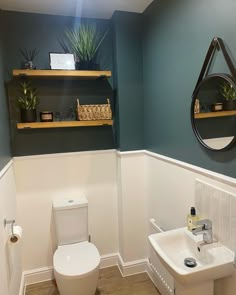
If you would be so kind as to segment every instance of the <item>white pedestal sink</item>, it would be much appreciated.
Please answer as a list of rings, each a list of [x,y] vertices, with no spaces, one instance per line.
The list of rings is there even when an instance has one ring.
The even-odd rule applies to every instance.
[[[219,242],[205,245],[202,246],[202,236],[195,236],[185,228],[181,228],[179,229],[173,230],[162,233],[154,234],[149,236],[149,240],[152,246],[162,263],[174,278],[175,282],[176,295],[213,295],[214,280],[231,275],[235,270],[233,262],[234,262],[234,253]],[[193,268],[187,267],[184,263],[184,259],[190,257],[196,260],[197,265]]]

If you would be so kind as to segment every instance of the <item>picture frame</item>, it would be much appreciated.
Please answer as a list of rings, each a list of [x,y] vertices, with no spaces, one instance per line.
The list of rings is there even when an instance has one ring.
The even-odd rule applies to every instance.
[[[75,70],[75,59],[74,54],[66,53],[49,53],[50,63],[50,68],[53,70]]]

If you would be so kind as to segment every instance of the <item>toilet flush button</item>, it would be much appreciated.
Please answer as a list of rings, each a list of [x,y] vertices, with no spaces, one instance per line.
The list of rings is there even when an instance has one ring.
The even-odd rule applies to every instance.
[[[75,201],[73,200],[68,200],[68,203],[73,203]]]

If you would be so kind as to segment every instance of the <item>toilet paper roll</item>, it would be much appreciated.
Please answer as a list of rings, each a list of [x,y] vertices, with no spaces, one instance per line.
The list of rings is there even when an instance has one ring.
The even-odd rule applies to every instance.
[[[13,236],[11,231],[10,231],[8,239],[8,243],[11,244],[15,244],[19,243],[20,240],[22,236],[22,231],[23,231],[21,227],[19,226],[13,226]]]

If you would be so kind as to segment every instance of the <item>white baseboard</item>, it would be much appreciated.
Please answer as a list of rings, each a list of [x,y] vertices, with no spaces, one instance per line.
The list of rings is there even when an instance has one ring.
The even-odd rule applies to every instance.
[[[113,266],[118,265],[118,255],[120,254],[116,253],[112,253],[114,254],[110,254],[101,256],[101,262],[100,267],[101,269]]]
[[[162,295],[169,295],[165,288],[162,288],[162,284],[160,280],[154,274],[149,264],[147,259],[145,259],[129,262],[128,263],[124,262],[122,258],[119,253],[114,253],[109,255],[103,255],[101,258],[101,269],[111,267],[117,265],[119,269],[122,276],[124,277],[134,275],[140,273],[146,272],[154,284],[158,289]],[[41,268],[23,272],[22,275],[19,293],[19,295],[25,295],[25,290],[27,285],[35,284],[46,281],[54,280],[53,267],[44,267],[46,268]]]
[[[29,285],[46,281],[53,280],[54,278],[53,267],[45,267],[43,268],[35,269],[28,271],[23,272],[22,278],[22,282],[24,283],[23,287]],[[112,253],[114,254],[110,254],[101,256],[101,268],[105,268],[113,266],[118,264],[118,254],[116,253]],[[20,295],[25,295],[22,293],[20,293]]]
[[[146,266],[149,260],[145,259],[129,262],[127,263],[123,261],[123,260],[119,253],[118,255],[118,266],[122,276],[124,276],[123,277],[132,275],[144,272],[146,272]]]
[[[139,273],[146,272],[148,262],[147,259],[139,260],[126,263],[123,260],[119,253],[114,253],[110,254],[101,256],[101,269],[117,265],[123,277],[133,275]],[[22,290],[26,287],[25,286],[46,281],[55,279],[54,278],[53,269],[53,267],[44,267],[46,268],[41,268],[23,272],[22,276],[21,285],[21,290]],[[21,291],[20,291],[19,295],[24,295],[23,291]]]
[[[34,269],[29,271],[25,271],[23,274],[24,274],[24,278],[25,286],[28,285],[42,282],[55,279],[54,278],[53,269],[53,267],[43,267],[45,268]]]
[[[117,265],[119,269],[122,276],[124,277],[134,275],[140,273],[146,272],[156,287],[158,288],[162,295],[169,295],[164,288],[161,288],[162,284],[154,274],[149,264],[147,259],[145,259],[129,262],[128,263],[124,262],[122,258],[119,253],[115,253],[108,255],[103,255],[101,258],[101,269],[111,267]],[[46,281],[54,280],[53,267],[44,267],[46,268],[41,268],[23,272],[22,274],[20,287],[19,291],[19,295],[25,295],[25,287],[28,285],[34,284]]]

